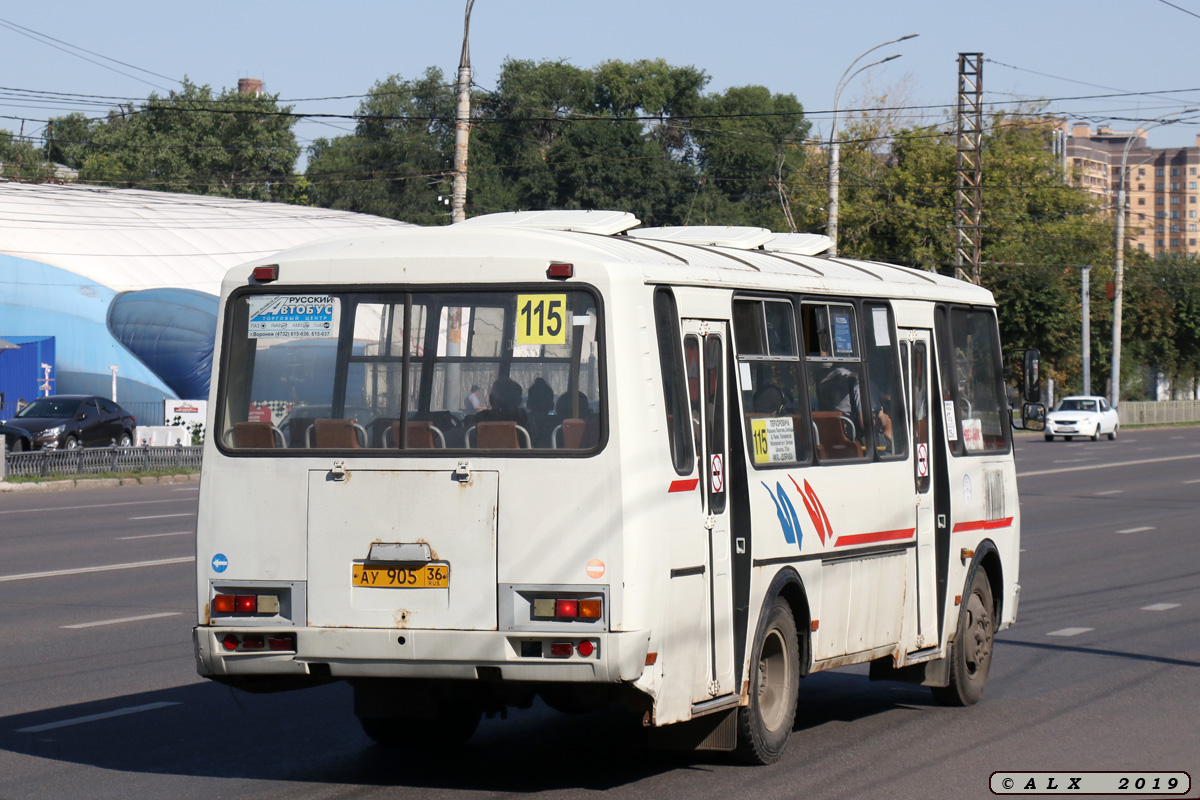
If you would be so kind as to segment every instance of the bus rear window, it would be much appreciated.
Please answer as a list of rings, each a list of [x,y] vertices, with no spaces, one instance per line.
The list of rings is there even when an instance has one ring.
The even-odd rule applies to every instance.
[[[244,293],[231,298],[219,404],[221,445],[234,450],[369,450],[373,451],[486,450],[501,454],[526,450],[577,452],[599,447],[602,409],[599,319],[595,299],[589,292],[522,290],[480,292],[281,294]]]

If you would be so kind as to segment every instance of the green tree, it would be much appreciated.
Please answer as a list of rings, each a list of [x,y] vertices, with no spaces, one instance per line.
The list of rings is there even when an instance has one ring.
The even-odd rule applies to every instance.
[[[13,180],[42,181],[52,177],[52,167],[45,162],[39,149],[27,140],[18,137],[6,130],[0,130],[0,178]]]
[[[182,89],[161,97],[154,92],[141,107],[113,109],[105,119],[86,126],[76,114],[54,120],[59,135],[49,141],[49,155],[79,169],[79,181],[105,185],[262,200],[290,200],[294,194],[294,169],[299,150],[292,129],[295,121],[290,106],[280,107],[277,96],[244,94],[228,89],[216,95],[209,86],[197,86],[185,80]]]
[[[438,194],[449,197],[452,187],[455,103],[453,90],[439,69],[430,68],[417,80],[406,80],[397,74],[375,84],[358,108],[359,119],[353,134],[328,139],[320,138],[310,148],[306,177],[309,183],[308,195],[315,205],[389,217],[422,225],[449,223],[449,207],[438,201]]]

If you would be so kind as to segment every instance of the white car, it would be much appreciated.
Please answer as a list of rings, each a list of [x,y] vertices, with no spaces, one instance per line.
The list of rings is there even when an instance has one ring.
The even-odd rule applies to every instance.
[[[1047,416],[1044,434],[1046,441],[1052,441],[1057,434],[1070,442],[1074,436],[1088,436],[1095,442],[1103,433],[1112,441],[1116,438],[1119,427],[1119,418],[1117,412],[1103,396],[1069,396],[1062,399],[1056,407]]]

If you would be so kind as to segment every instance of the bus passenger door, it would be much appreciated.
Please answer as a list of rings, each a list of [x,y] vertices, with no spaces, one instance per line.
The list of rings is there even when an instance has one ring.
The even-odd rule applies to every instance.
[[[929,330],[907,330],[901,332],[901,339],[907,341],[906,375],[914,462],[915,518],[917,548],[916,581],[916,603],[917,633],[915,651],[937,646],[938,638],[935,546],[934,459],[943,457],[944,449],[933,448],[930,440],[931,422],[929,417],[931,406],[931,334]]]
[[[701,498],[696,531],[705,540],[706,564],[707,670],[697,670],[692,695],[695,704],[737,691],[734,682],[732,567],[726,480],[727,470],[727,441],[726,378],[724,366],[726,323],[683,319],[684,353],[693,430],[698,454]]]

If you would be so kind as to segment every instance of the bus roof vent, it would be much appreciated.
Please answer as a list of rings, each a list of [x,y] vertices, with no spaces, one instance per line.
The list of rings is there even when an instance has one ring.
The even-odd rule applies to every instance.
[[[547,210],[535,211],[502,212],[478,216],[459,222],[455,226],[495,226],[531,228],[545,230],[571,231],[605,235],[613,235],[637,226],[641,222],[632,214],[627,212],[604,210]]]
[[[674,226],[668,227],[642,228],[629,231],[627,235],[633,238],[657,240],[702,246],[717,246],[748,250],[760,247],[775,235],[765,228],[738,226]]]
[[[817,255],[830,249],[833,245],[831,238],[825,235],[806,233],[778,233],[773,235],[773,238],[763,245],[763,249],[770,252],[776,252],[800,255]]]

